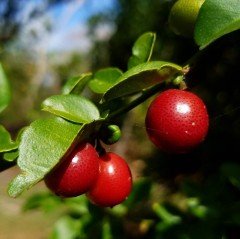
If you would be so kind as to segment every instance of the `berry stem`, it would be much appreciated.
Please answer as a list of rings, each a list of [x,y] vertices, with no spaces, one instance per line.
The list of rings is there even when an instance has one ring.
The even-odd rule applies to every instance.
[[[106,152],[102,145],[101,144],[100,140],[97,138],[96,143],[96,147],[95,145],[96,151],[97,151],[99,156],[101,156],[105,154],[106,154]]]
[[[135,99],[124,107],[117,110],[112,113],[108,116],[108,120],[112,119],[113,118],[117,117],[123,114],[124,113],[126,113],[134,108],[145,101],[149,98],[163,89],[164,89],[165,85],[165,84],[160,83],[162,84],[158,84],[152,87],[147,90],[143,91],[143,92],[139,97]]]

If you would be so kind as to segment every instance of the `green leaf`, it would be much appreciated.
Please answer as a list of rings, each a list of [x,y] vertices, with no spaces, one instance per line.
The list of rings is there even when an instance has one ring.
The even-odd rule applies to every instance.
[[[160,61],[151,61],[153,62],[143,63],[134,67],[127,71],[119,78],[118,82],[113,86],[105,93],[103,97],[103,101],[109,101],[113,99],[130,95],[134,93],[138,93],[145,89],[158,84],[172,77],[176,74],[182,74],[182,67],[172,63]]]
[[[128,63],[128,69],[129,69],[139,64],[149,61],[151,57],[155,42],[156,38],[156,34],[151,32],[147,32],[139,37],[134,44],[133,48],[132,49],[132,55],[129,60]]]
[[[156,215],[161,219],[163,219],[161,220],[169,225],[179,224],[182,220],[180,216],[176,215],[174,215],[170,212],[167,210],[165,206],[159,203],[153,203],[152,208]]]
[[[204,218],[206,217],[208,213],[208,209],[205,205],[201,205],[199,199],[200,198],[195,197],[191,197],[186,200],[187,202],[188,210],[195,216],[200,218]]]
[[[62,200],[61,198],[49,192],[45,192],[43,193],[37,193],[32,195],[28,198],[26,199],[22,208],[23,208],[23,211],[27,211],[39,209],[45,212],[52,212],[55,210],[59,210],[59,208],[63,205]]]
[[[18,146],[20,142],[22,134],[27,127],[23,127],[23,129],[22,127],[18,133],[16,140],[14,144],[16,145],[16,148],[12,149],[10,150],[12,151],[8,151],[3,154],[3,159],[9,162],[13,162],[16,161],[16,160],[19,155]]]
[[[7,152],[6,151],[3,155],[3,159],[9,162],[14,162],[17,158],[19,155],[19,151],[17,149]]]
[[[18,144],[13,142],[11,139],[11,137],[8,131],[1,125],[0,126],[0,153],[10,151],[17,148],[18,146]]]
[[[121,70],[120,70],[117,68],[105,68],[107,69],[103,69],[96,72],[93,78],[89,83],[89,86],[92,91],[99,94],[103,94],[104,93],[111,87],[116,83],[117,83],[119,78],[122,74]]]
[[[44,177],[59,161],[75,144],[89,137],[90,133],[94,131],[98,127],[98,122],[83,125],[73,124],[60,118],[55,117],[51,119],[41,119],[33,122],[23,133],[21,138],[21,142],[19,146],[19,152],[18,165],[23,172],[13,179],[9,186],[8,192],[11,197],[15,197],[21,194],[24,190],[28,189],[35,184],[44,178]]]
[[[103,222],[102,229],[102,239],[113,239],[113,236],[111,230],[111,226],[108,220],[104,220]]]
[[[65,199],[65,206],[67,206],[69,211],[76,213],[74,214],[85,215],[89,214],[88,205],[89,201],[85,196],[81,195],[81,196],[69,198]]]
[[[46,99],[42,104],[42,110],[47,111],[51,113],[71,121],[78,123],[87,123],[91,122],[100,118],[100,115],[97,107],[89,100],[87,98],[75,95],[55,95]]]
[[[69,79],[63,87],[62,90],[62,94],[81,94],[88,82],[91,78],[92,77],[92,73],[84,73],[86,74],[82,74],[79,76],[73,77]]]
[[[8,105],[10,101],[11,97],[11,92],[9,84],[3,69],[2,65],[0,63],[0,112],[2,112]]]
[[[201,8],[196,22],[194,35],[196,43],[200,46],[201,49],[205,48],[209,44],[222,36],[236,30],[240,29],[240,4],[239,0],[205,0]]]
[[[139,204],[142,204],[144,200],[145,201],[149,200],[151,188],[152,188],[152,182],[148,179],[142,178],[144,179],[138,180],[138,181],[134,183],[132,192],[131,193],[128,198],[124,203],[124,205],[127,205],[129,209]]]
[[[52,234],[50,237],[50,239],[76,239],[79,234],[80,225],[79,220],[74,219],[69,216],[63,216],[65,217],[61,217],[56,223]]]

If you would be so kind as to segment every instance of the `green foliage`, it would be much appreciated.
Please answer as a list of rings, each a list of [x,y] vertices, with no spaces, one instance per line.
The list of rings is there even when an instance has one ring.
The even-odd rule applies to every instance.
[[[15,142],[12,142],[12,139],[11,141],[13,145],[14,145],[16,146],[8,151],[6,151],[3,155],[3,159],[9,162],[15,162],[17,158],[19,155],[19,153],[18,149],[21,139],[22,133],[24,132],[25,128],[24,126],[18,133]],[[6,135],[9,134],[7,131]],[[10,137],[10,136],[11,135],[7,136]]]
[[[127,200],[124,204],[125,205],[129,208],[133,208],[134,207],[139,206],[145,201],[147,202],[151,195],[150,195],[152,187],[152,182],[150,179],[146,178],[142,178],[135,183],[134,186],[133,190]]]
[[[151,32],[149,32],[140,36],[136,41],[132,49],[132,55],[129,60],[128,63],[128,69],[129,69],[142,63],[149,61],[152,55],[152,54],[156,39],[156,34]]]
[[[173,6],[171,9],[169,16],[169,25],[173,32],[174,32],[178,35],[180,35],[186,37],[193,37],[194,29],[197,17],[198,17],[199,10],[201,6],[205,0],[193,0],[195,1],[189,0],[178,0]]]
[[[73,124],[60,118],[54,118],[50,119],[44,119],[35,121],[24,131],[19,148],[19,152],[18,165],[23,172],[15,178],[11,183],[8,191],[10,196],[15,197],[41,180],[59,161],[74,144],[76,138],[80,141],[86,139],[86,131],[94,130],[95,123],[83,125]]]
[[[93,79],[89,82],[89,86],[92,91],[99,94],[103,94],[104,93],[115,84],[117,83],[119,78],[121,77],[122,73],[118,68],[107,68],[98,71],[95,73]]]
[[[182,67],[172,63],[159,61],[154,61],[147,63],[143,63],[136,66],[127,71],[119,78],[117,83],[110,88],[103,96],[103,100],[108,101],[118,98],[131,95],[135,93],[138,93],[152,86],[162,83],[163,81],[171,79],[174,75],[179,74],[183,74]]]
[[[47,213],[50,213],[62,206],[62,199],[48,192],[44,193],[37,193],[28,198],[24,203],[23,207],[23,211],[28,211],[37,209],[43,211]]]
[[[10,101],[11,97],[11,92],[10,88],[9,83],[4,72],[2,65],[0,63],[0,112],[2,112],[8,105]]]
[[[12,150],[8,152],[5,152],[3,155],[3,159],[9,162],[12,162],[16,160],[19,155],[18,149],[14,149],[16,150]]]
[[[141,63],[143,61],[148,61],[151,55],[155,39],[154,33],[148,33],[138,39],[134,46],[133,54],[140,59],[140,64],[123,73],[117,68],[109,68],[101,70],[95,73],[93,79],[91,73],[83,74],[80,77],[72,78],[63,86],[63,95],[53,95],[42,102],[42,110],[47,111],[57,116],[53,118],[34,121],[23,133],[20,140],[19,149],[5,156],[9,161],[14,160],[17,155],[18,157],[17,163],[22,171],[10,184],[8,192],[10,196],[15,197],[19,195],[25,190],[31,187],[42,179],[75,145],[84,140],[94,140],[92,134],[97,135],[103,123],[108,121],[113,114],[119,114],[119,108],[109,114],[110,108],[106,112],[101,110],[101,114],[105,115],[104,119],[100,119],[100,113],[97,107],[88,99],[82,96],[74,94],[81,94],[89,81],[90,88],[96,93],[104,93],[102,101],[100,98],[99,107],[105,101],[112,101],[113,99],[120,98],[136,93],[144,92],[149,94],[144,94],[137,99],[133,100],[132,105],[139,104],[139,100],[145,100],[151,96],[152,92],[150,88],[157,85],[161,85],[165,80],[169,82],[179,75],[183,75],[182,67],[172,63],[157,61]],[[120,113],[126,112],[130,109],[127,103],[121,105]],[[117,135],[113,135],[112,143],[119,139],[119,129]],[[6,141],[10,140],[6,134]],[[10,149],[16,149],[16,147]]]
[[[205,0],[200,10],[196,23],[195,30],[195,34],[194,32],[196,43],[203,49],[212,42],[221,37],[233,31],[240,29],[240,5],[238,0],[231,0],[227,1],[223,0]]]
[[[18,144],[13,142],[9,133],[1,124],[0,127],[0,153],[10,151],[16,149],[18,146]]]
[[[92,75],[91,73],[84,73],[86,74],[82,74],[79,76],[73,77],[68,80],[65,84],[62,89],[62,94],[81,94],[89,80],[91,79]]]
[[[163,155],[158,151],[148,155],[144,162],[143,177],[135,180],[132,193],[124,203],[111,209],[98,208],[88,202],[84,196],[65,200],[48,193],[35,195],[26,202],[24,210],[42,210],[46,212],[63,209],[51,235],[53,239],[70,238],[123,238],[127,236],[132,238],[197,239],[208,239],[228,238],[230,232],[240,225],[239,207],[240,169],[236,157],[239,146],[239,115],[237,110],[233,110],[230,115],[227,109],[239,106],[238,82],[231,84],[224,79],[233,79],[232,70],[237,68],[238,59],[236,55],[240,45],[230,46],[239,41],[239,37],[234,41],[230,38],[229,42],[222,41],[220,46],[215,42],[207,49],[207,45],[224,35],[239,28],[239,8],[235,0],[230,2],[206,0],[200,12],[195,31],[195,37],[197,44],[206,49],[209,57],[203,56],[201,63],[186,76],[191,89],[197,79],[202,88],[193,88],[206,98],[212,115],[221,115],[220,124],[213,119],[209,139],[196,151],[186,156]],[[67,154],[81,141],[98,139],[102,126],[114,123],[112,115],[120,117],[129,110],[129,106],[137,106],[158,91],[152,91],[153,87],[166,86],[166,83],[173,83],[184,78],[186,73],[184,68],[171,62],[184,62],[196,49],[189,40],[184,41],[168,32],[163,23],[167,16],[172,1],[123,1],[120,6],[129,6],[127,19],[121,32],[116,45],[124,43],[129,47],[129,40],[123,39],[129,37],[131,41],[136,33],[146,28],[152,30],[156,24],[161,32],[160,42],[156,39],[154,33],[148,32],[138,38],[133,47],[126,72],[112,67],[70,78],[63,87],[62,95],[52,96],[43,102],[43,109],[59,117],[34,121],[14,143],[9,134],[1,125],[0,130],[0,171],[12,166],[19,154],[17,163],[22,171],[9,185],[9,195],[15,197],[38,182]],[[127,59],[130,53],[124,54],[125,47],[117,47],[112,53],[116,59]],[[88,85],[95,104],[81,96]],[[158,59],[153,61],[154,45],[160,43],[162,51],[157,52]],[[164,13],[160,11],[154,13],[160,3]],[[131,151],[135,144],[130,141],[128,150]],[[174,53],[179,49],[183,50],[181,56]],[[131,28],[130,25],[144,26],[140,28]],[[162,56],[171,60],[162,62]],[[3,107],[7,106],[6,98]],[[150,147],[145,143],[143,148]],[[141,127],[136,127],[139,133]],[[153,24],[151,19],[156,19]]]
[[[51,234],[50,239],[74,239],[79,235],[80,227],[80,221],[75,219],[68,216],[63,216],[65,217],[61,217],[56,223],[54,227],[53,233]]]
[[[59,116],[70,121],[78,123],[89,123],[100,118],[100,115],[97,107],[88,99],[84,97],[75,95],[56,95],[50,97],[43,101],[42,106],[42,110],[47,111],[57,116]]]

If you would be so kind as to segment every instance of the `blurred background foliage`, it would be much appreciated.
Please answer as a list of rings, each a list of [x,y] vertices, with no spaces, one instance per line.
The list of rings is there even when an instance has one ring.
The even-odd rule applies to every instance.
[[[161,152],[148,141],[144,127],[145,114],[151,99],[136,108],[125,116],[122,125],[122,139],[116,144],[106,149],[116,152],[126,158],[132,170],[135,184],[133,192],[126,202],[111,209],[101,209],[90,204],[83,196],[71,199],[60,199],[49,193],[41,183],[18,199],[9,199],[6,193],[7,183],[17,171],[16,167],[1,173],[0,216],[0,238],[9,238],[13,239],[30,238],[72,239],[79,238],[151,238],[174,239],[240,239],[240,169],[239,158],[240,126],[240,43],[240,32],[236,31],[221,38],[205,50],[187,76],[188,87],[203,98],[209,110],[210,120],[210,131],[206,140],[199,148],[187,155],[168,155]],[[99,1],[95,0],[49,1],[1,0],[0,5],[0,60],[10,81],[13,92],[13,96],[11,104],[0,117],[1,122],[14,136],[20,128],[29,124],[33,120],[46,115],[39,111],[41,101],[51,94],[57,94],[63,84],[69,77],[78,75],[83,72],[92,71],[109,66],[118,67],[125,71],[133,43],[143,32],[152,31],[157,33],[157,40],[153,58],[183,64],[199,50],[192,39],[187,39],[176,35],[169,29],[168,22],[169,11],[175,1],[167,0],[111,0]]]

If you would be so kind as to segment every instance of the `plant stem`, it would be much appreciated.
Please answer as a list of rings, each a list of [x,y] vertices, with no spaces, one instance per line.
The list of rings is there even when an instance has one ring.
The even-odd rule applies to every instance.
[[[148,99],[149,98],[160,91],[165,87],[165,84],[161,83],[161,84],[156,85],[143,92],[142,95],[137,98],[131,102],[126,106],[115,111],[108,116],[108,119],[111,119],[123,114],[131,110]]]

